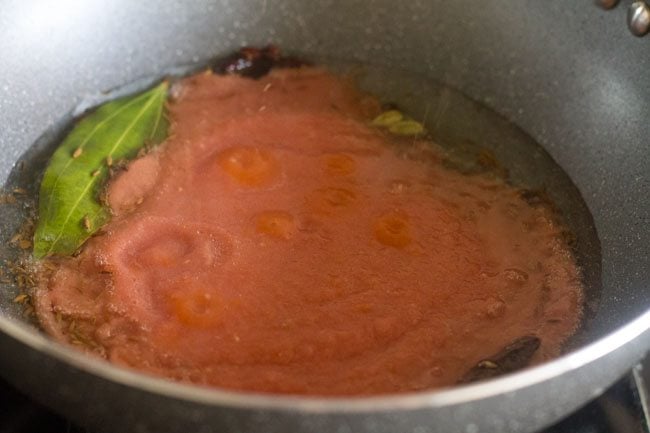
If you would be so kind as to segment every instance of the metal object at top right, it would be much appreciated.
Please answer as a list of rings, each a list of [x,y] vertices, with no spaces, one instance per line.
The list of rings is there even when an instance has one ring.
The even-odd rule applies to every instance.
[[[635,1],[629,7],[627,15],[627,21],[630,31],[636,36],[644,36],[650,29],[650,7],[643,1]]]
[[[650,8],[644,0],[635,0],[629,7],[627,13],[627,24],[630,31],[633,35],[640,37],[646,35],[650,30]],[[612,9],[618,5],[619,0],[594,0],[595,4],[601,8],[607,10]]]

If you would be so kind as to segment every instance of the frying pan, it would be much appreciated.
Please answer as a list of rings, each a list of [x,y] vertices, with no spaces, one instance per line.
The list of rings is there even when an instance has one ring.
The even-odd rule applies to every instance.
[[[172,383],[114,367],[52,342],[22,317],[12,301],[16,289],[7,284],[0,294],[0,374],[33,397],[73,419],[99,431],[171,432],[176,431],[217,432],[530,432],[547,425],[592,399],[630,368],[650,349],[650,121],[649,41],[632,37],[624,26],[625,10],[621,7],[606,13],[587,2],[555,0],[423,1],[354,0],[309,2],[294,0],[144,1],[75,1],[5,0],[0,19],[0,173],[4,183],[32,188],[55,140],[65,131],[66,114],[82,101],[92,101],[103,92],[142,77],[157,77],[180,65],[200,65],[216,54],[225,54],[243,45],[279,44],[287,52],[373,65],[380,69],[407,71],[438,87],[428,103],[447,116],[433,134],[452,143],[471,130],[470,139],[484,141],[513,172],[529,170],[531,184],[545,188],[565,214],[567,224],[577,235],[576,252],[585,274],[588,301],[584,328],[561,358],[505,377],[456,388],[394,396],[336,399],[270,396],[206,389]],[[27,210],[23,205],[1,206],[3,260],[16,253],[6,245]],[[476,129],[454,114],[487,111],[500,114]],[[529,139],[542,146],[530,153],[516,145]],[[14,164],[21,159],[29,163],[22,171]],[[408,109],[422,109],[414,99]],[[492,136],[499,128],[510,132]]]

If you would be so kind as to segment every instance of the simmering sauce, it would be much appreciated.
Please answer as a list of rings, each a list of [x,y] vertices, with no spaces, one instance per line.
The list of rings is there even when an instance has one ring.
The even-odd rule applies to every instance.
[[[579,271],[551,210],[527,204],[518,190],[493,177],[462,174],[443,165],[444,154],[434,143],[399,137],[369,124],[380,111],[377,100],[356,90],[350,82],[316,67],[276,70],[258,80],[201,73],[177,83],[169,110],[172,128],[169,140],[132,164],[108,185],[108,200],[115,217],[76,257],[51,260],[50,271],[42,274],[35,302],[40,321],[50,334],[123,366],[182,381],[241,390],[312,395],[362,395],[409,391],[452,385],[481,360],[523,335],[536,335],[542,342],[532,362],[554,357],[579,324],[581,297]]]

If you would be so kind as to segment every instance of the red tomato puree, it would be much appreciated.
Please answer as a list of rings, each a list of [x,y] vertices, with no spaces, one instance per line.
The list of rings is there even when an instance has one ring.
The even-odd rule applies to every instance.
[[[533,362],[557,355],[563,342],[574,332],[580,319],[581,285],[577,266],[550,209],[528,205],[516,189],[493,177],[462,174],[442,165],[443,152],[431,142],[400,138],[369,124],[379,112],[377,100],[361,93],[348,81],[315,67],[274,71],[260,80],[203,74],[190,77],[177,84],[169,108],[172,132],[164,145],[135,161],[108,185],[108,200],[115,216],[76,258],[52,259],[36,293],[36,308],[42,325],[53,336],[123,366],[185,382],[249,391],[321,395],[361,395],[409,391],[452,385],[477,363],[523,335],[534,334],[542,340]]]

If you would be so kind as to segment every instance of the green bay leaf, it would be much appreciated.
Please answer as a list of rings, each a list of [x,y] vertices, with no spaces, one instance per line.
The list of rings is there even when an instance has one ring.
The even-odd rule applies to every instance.
[[[40,258],[50,255],[71,255],[94,233],[110,219],[110,213],[100,202],[99,197],[109,172],[109,161],[133,158],[146,143],[157,144],[167,136],[168,123],[164,113],[168,84],[164,82],[149,91],[106,103],[90,114],[80,120],[54,153],[45,172],[40,188],[38,222],[34,238],[34,258]]]

